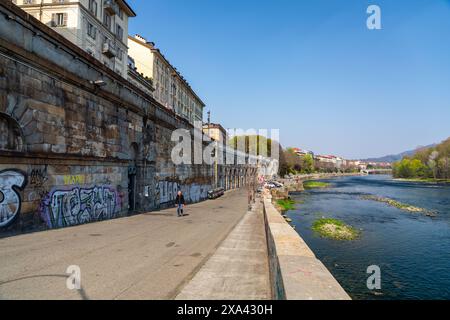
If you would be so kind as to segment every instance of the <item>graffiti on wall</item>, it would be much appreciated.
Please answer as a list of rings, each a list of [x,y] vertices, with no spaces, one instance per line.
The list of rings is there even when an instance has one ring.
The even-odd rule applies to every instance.
[[[163,204],[175,201],[177,194],[180,189],[180,185],[176,182],[168,181],[161,181],[157,183],[156,188],[156,197],[159,198],[159,204]]]
[[[64,175],[63,178],[64,185],[80,185],[85,184],[85,176],[83,175]]]
[[[120,209],[120,204],[117,192],[112,188],[108,186],[97,186],[92,188],[74,188],[70,190],[56,190],[49,194],[41,207],[41,215],[49,228],[59,228],[82,224],[115,218],[119,215]]]
[[[29,175],[29,184],[35,187],[42,187],[48,179],[47,172],[47,166],[43,167],[45,168],[40,168],[32,169]]]
[[[207,199],[207,192],[212,189],[210,185],[195,184],[195,183],[185,185],[181,185],[177,182],[171,181],[159,181],[156,185],[156,199],[158,199],[160,205],[169,204],[174,202],[176,198],[178,191],[182,190],[185,200],[190,203],[195,203]]]
[[[199,202],[207,198],[207,191],[211,189],[209,186],[202,185],[198,184],[190,184],[192,185],[187,185],[182,187],[182,191],[185,196],[185,199],[189,202],[194,203]]]
[[[26,184],[26,179],[24,174],[15,170],[0,171],[0,228],[6,227],[13,223],[16,218],[20,212],[21,206],[21,199],[18,190],[21,190]]]

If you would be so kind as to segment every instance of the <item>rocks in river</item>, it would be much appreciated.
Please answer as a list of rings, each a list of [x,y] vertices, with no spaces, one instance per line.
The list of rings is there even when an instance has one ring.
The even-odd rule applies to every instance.
[[[437,215],[436,214],[430,211],[423,208],[416,207],[408,204],[402,203],[392,199],[373,195],[365,195],[360,197],[364,200],[368,200],[375,201],[388,204],[390,206],[395,207],[401,210],[413,213],[422,213],[429,217],[434,217]]]

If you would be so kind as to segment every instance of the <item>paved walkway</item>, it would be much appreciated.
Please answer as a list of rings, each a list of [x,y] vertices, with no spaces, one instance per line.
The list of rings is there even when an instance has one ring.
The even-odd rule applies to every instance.
[[[229,193],[217,200],[205,202],[189,206],[187,212],[189,216],[178,218],[174,209],[69,228],[13,237],[0,240],[0,299],[174,299],[182,288],[193,277],[247,212],[247,192],[243,190]],[[71,291],[66,288],[66,269],[73,264],[81,267],[82,291]]]
[[[186,285],[177,298],[181,300],[264,300],[271,299],[268,256],[262,209],[262,204],[257,202],[255,208],[245,216],[212,256],[195,276],[190,283]]]

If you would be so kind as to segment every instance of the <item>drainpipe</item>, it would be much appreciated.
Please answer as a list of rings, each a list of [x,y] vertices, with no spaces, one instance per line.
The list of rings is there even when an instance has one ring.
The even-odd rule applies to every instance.
[[[41,0],[40,6],[39,19],[42,23],[43,8],[44,0]]]

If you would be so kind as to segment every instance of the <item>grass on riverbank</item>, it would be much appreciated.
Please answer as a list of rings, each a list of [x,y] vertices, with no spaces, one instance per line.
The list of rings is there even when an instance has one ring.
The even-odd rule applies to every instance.
[[[295,201],[291,199],[285,199],[283,200],[278,200],[277,203],[278,207],[283,211],[295,210]]]
[[[347,225],[343,222],[336,219],[323,218],[314,222],[312,229],[322,237],[329,238],[335,240],[348,241],[357,239],[360,235],[360,232],[351,226]]]
[[[450,180],[446,179],[442,179],[424,178],[394,178],[395,181],[415,182],[426,183],[434,184],[438,184],[442,183],[445,184],[450,183]]]
[[[306,181],[303,183],[304,189],[325,188],[327,188],[332,184],[323,182],[315,181]]]

